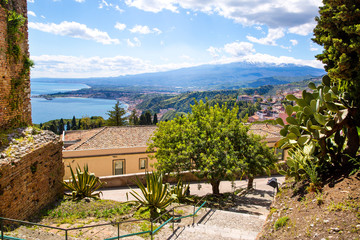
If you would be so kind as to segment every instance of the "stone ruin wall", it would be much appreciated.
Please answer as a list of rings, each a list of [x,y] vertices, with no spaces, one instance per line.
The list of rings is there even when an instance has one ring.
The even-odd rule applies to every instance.
[[[64,167],[62,161],[62,145],[57,136],[53,136],[51,140],[47,138],[45,145],[40,146],[28,153],[21,156],[21,151],[17,157],[8,161],[0,159],[0,216],[15,219],[25,220],[37,213],[54,201],[63,194],[63,188],[61,183],[64,173]],[[41,133],[44,135],[51,135],[51,133]]]
[[[42,210],[46,206],[55,201],[59,195],[63,195],[63,188],[61,184],[64,173],[64,166],[62,162],[62,143],[58,136],[46,131],[34,134],[23,134],[32,127],[22,128],[32,124],[31,115],[30,92],[30,65],[28,48],[27,15],[27,0],[0,0],[0,217],[4,217],[25,220]],[[19,16],[24,20],[19,28],[10,27],[10,14]],[[13,135],[14,131],[23,135]],[[9,31],[16,28],[16,33]],[[16,50],[11,52],[9,49]]]
[[[29,71],[25,74],[21,74],[24,66],[24,57],[29,57],[28,46],[27,15],[27,0],[22,0],[0,0],[0,131],[5,129],[31,124],[31,114],[30,91],[30,78]],[[19,29],[19,37],[17,44],[20,48],[20,56],[17,60],[13,58],[9,52],[9,46],[8,42],[9,38],[8,33],[8,15],[9,11],[13,11],[25,17],[26,21]],[[11,105],[11,101],[14,99],[13,92],[17,94],[16,98],[20,99],[18,106]],[[21,79],[21,86],[17,86],[15,90],[13,81],[16,79]]]

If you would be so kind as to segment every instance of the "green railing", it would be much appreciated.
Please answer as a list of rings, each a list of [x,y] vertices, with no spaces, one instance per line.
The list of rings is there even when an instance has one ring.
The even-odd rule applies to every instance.
[[[175,221],[185,218],[189,217],[193,217],[193,225],[195,222],[195,216],[198,212],[206,203],[205,200],[196,210],[196,206],[202,201],[204,197],[195,204],[193,209],[193,213],[188,215],[175,218],[175,209],[180,207],[187,206],[183,205],[176,206],[167,211],[157,218],[153,220],[149,219],[143,219],[131,220],[119,222],[113,222],[86,226],[73,228],[65,228],[49,226],[41,224],[24,221],[6,218],[0,217],[0,227],[1,231],[0,238],[2,240],[26,240],[24,239],[7,236],[4,235],[4,221],[9,222],[15,223],[19,223],[25,225],[29,225],[47,228],[59,230],[64,232],[65,240],[68,240],[68,233],[71,231],[77,230],[97,227],[111,225],[117,225],[117,236],[105,239],[106,240],[113,240],[138,235],[146,234],[150,234],[152,240],[154,235],[154,234],[167,224],[170,222],[173,224],[173,232],[175,231],[174,226]],[[147,221],[151,222],[151,230],[121,235],[120,234],[120,225],[125,223],[134,222],[138,222],[141,221]],[[166,214],[172,212],[172,216],[153,231],[154,224],[162,217]]]

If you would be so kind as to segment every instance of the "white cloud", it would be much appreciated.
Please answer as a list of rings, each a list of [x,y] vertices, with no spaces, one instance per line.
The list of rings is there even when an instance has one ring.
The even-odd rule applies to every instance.
[[[145,26],[140,25],[136,25],[131,29],[128,30],[133,33],[145,34],[149,34],[153,33],[160,34],[163,32],[157,28],[150,29],[149,27],[145,25]]]
[[[101,2],[99,4],[99,8],[101,9],[105,8],[108,9],[113,8],[121,13],[125,11],[119,7],[120,6],[112,3],[110,3],[105,0],[101,0]]]
[[[190,61],[195,60],[193,58],[187,55],[184,54],[180,56],[180,58],[185,60]]]
[[[253,48],[253,44],[248,42],[240,42],[236,41],[236,42],[225,44],[224,47],[220,48],[216,48],[216,47],[211,46],[205,51],[208,51],[212,57],[217,58],[226,54],[230,55],[231,57],[235,57],[244,56],[255,52],[255,49]]]
[[[85,2],[85,0],[74,0],[77,2],[81,3]]]
[[[291,33],[297,34],[299,35],[306,36],[312,33],[314,28],[315,28],[317,22],[313,21],[312,22],[303,24],[302,25],[289,28],[288,32]]]
[[[247,55],[256,51],[255,50],[253,47],[253,44],[246,42],[234,42],[232,43],[226,44],[223,49],[224,49],[224,51],[234,57]]]
[[[27,0],[28,3],[34,3],[34,0]]]
[[[36,17],[36,15],[33,11],[29,11],[27,12],[28,16],[31,16]]]
[[[211,46],[205,51],[208,51],[212,57],[216,58],[220,56],[220,54],[222,51],[222,49],[220,48],[216,48],[212,46]]]
[[[82,57],[58,55],[42,55],[40,56],[32,56],[32,60],[35,62],[35,66],[31,72],[31,77],[79,78],[94,77],[111,77],[123,75],[135,74],[153,72],[166,71],[186,67],[195,66],[187,62],[176,64],[171,63],[159,65],[155,65],[141,59],[127,56],[101,57],[96,56],[92,57]]]
[[[266,54],[256,53],[254,54],[250,54],[245,56],[237,57],[223,57],[219,59],[213,61],[212,64],[222,64],[234,62],[238,62],[259,63],[259,64],[263,63],[279,65],[286,64],[292,64],[309,66],[317,68],[323,68],[323,64],[320,61],[316,60],[311,60],[297,59],[292,57],[284,56],[280,56],[278,57]]]
[[[130,47],[140,47],[141,45],[141,44],[140,40],[136,37],[134,37],[132,42],[130,39],[125,40],[127,41],[127,45]]]
[[[318,7],[322,5],[322,0],[290,0],[286,1],[280,0],[220,0],[162,0],[125,0],[125,3],[129,6],[135,7],[144,11],[154,12],[156,13],[164,10],[168,10],[174,12],[179,12],[179,8],[194,11],[194,12],[199,11],[209,14],[217,14],[226,18],[232,19],[236,22],[246,25],[266,25],[270,28],[275,28],[279,27],[286,28],[294,28],[301,26],[305,26],[314,22],[314,16],[318,15]],[[305,34],[305,32],[310,32],[305,30],[300,34]]]
[[[29,28],[35,29],[41,31],[57,35],[66,36],[88,40],[92,40],[104,44],[118,44],[121,42],[117,39],[113,39],[105,32],[103,32],[95,28],[94,29],[88,28],[85,24],[81,24],[76,22],[70,22],[64,21],[59,24],[51,23],[41,23],[29,22]]]
[[[284,64],[292,64],[305,65],[319,68],[323,68],[323,64],[319,61],[315,60],[308,60],[296,59],[292,57],[281,56],[277,57],[265,54],[256,53],[245,56],[228,58],[224,57],[215,61],[194,64],[186,61],[178,64],[171,63],[156,65],[142,59],[126,56],[102,57],[95,56],[93,57],[81,57],[58,55],[50,55],[32,56],[32,60],[35,62],[35,66],[31,72],[31,77],[77,78],[98,77],[108,77],[124,75],[146,73],[172,70],[186,67],[190,67],[205,64],[222,64],[234,62],[267,63],[279,65]]]
[[[265,45],[269,45],[276,46],[276,40],[281,38],[285,36],[283,28],[277,28],[275,29],[269,29],[268,32],[267,36],[263,38],[259,38],[259,39],[252,36],[246,36],[248,40],[252,42],[261,44]]]
[[[141,9],[145,11],[157,13],[163,10],[168,10],[174,12],[178,12],[177,9],[177,7],[175,5],[177,1],[175,0],[150,0],[152,1],[144,0],[125,0],[125,2],[128,6],[135,7],[139,9]]]
[[[291,39],[290,41],[292,45],[292,46],[296,46],[298,43],[298,41],[294,39]]]
[[[318,51],[319,49],[315,47],[310,47],[310,51]]]
[[[126,24],[121,23],[117,22],[114,27],[119,30],[122,31],[126,28]]]

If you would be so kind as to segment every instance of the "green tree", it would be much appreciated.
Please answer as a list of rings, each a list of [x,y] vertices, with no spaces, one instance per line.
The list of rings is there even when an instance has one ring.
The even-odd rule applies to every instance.
[[[132,125],[138,125],[139,123],[139,118],[138,120],[136,109],[133,109],[129,117],[129,124]]]
[[[145,119],[146,125],[152,125],[152,122],[151,115],[150,111],[146,111],[145,114]]]
[[[173,120],[167,122],[163,121],[158,124],[159,128],[154,134],[153,141],[149,145],[148,151],[156,151],[154,156],[157,160],[156,168],[160,171],[165,172],[177,172],[189,170],[194,172],[194,174],[201,178],[205,178],[212,185],[213,194],[219,194],[219,185],[221,180],[233,180],[244,173],[249,176],[256,174],[250,166],[246,166],[248,156],[255,157],[252,152],[256,148],[261,148],[258,141],[246,132],[250,129],[241,123],[237,116],[238,108],[235,107],[230,110],[225,103],[221,108],[218,104],[212,107],[201,101],[192,106],[192,113],[185,116],[179,116]],[[263,153],[262,157],[256,158],[261,163],[267,164],[263,158],[269,156]],[[257,153],[262,153],[261,151],[256,150]],[[263,164],[258,164],[263,168]]]
[[[360,5],[358,0],[323,0],[323,6],[319,9],[320,16],[316,17],[317,25],[314,30],[314,36],[313,41],[324,47],[323,53],[316,56],[316,58],[322,61],[325,65],[325,69],[332,80],[333,81],[338,84],[339,90],[349,93],[352,99],[355,100],[355,105],[360,105]]]
[[[155,112],[153,119],[153,123],[155,126],[158,122],[157,114]]]
[[[70,122],[68,121],[67,120],[66,129],[68,132],[71,128]]]
[[[244,160],[243,171],[248,177],[248,184],[247,188],[250,189],[253,187],[253,181],[256,175],[261,175],[266,174],[270,175],[270,170],[275,168],[275,163],[277,162],[277,158],[274,153],[273,150],[266,146],[266,142],[261,142],[264,138],[258,135],[249,134],[248,138],[243,140],[246,140],[246,147],[242,149],[244,156]]]
[[[146,125],[146,118],[144,113],[142,113],[139,120],[139,125]]]
[[[109,117],[107,121],[107,125],[112,126],[123,126],[127,124],[127,121],[126,112],[124,108],[120,107],[120,103],[121,102],[117,101],[112,111],[108,111],[107,115],[109,115]]]
[[[58,134],[62,134],[64,130],[64,121],[62,117],[59,122],[58,130]]]
[[[76,120],[75,116],[73,116],[71,124],[71,130],[76,130],[77,128]],[[70,130],[69,128],[68,130]]]

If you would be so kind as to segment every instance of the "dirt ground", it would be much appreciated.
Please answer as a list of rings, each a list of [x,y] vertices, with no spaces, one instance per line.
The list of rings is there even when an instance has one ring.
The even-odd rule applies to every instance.
[[[294,182],[288,182],[283,185],[282,189],[276,197],[269,214],[264,228],[259,238],[260,240],[271,239],[278,240],[301,239],[314,239],[325,240],[329,239],[360,240],[360,173],[350,177],[342,178],[330,182],[324,185],[321,192],[313,193],[308,193],[302,183],[295,184]]]

